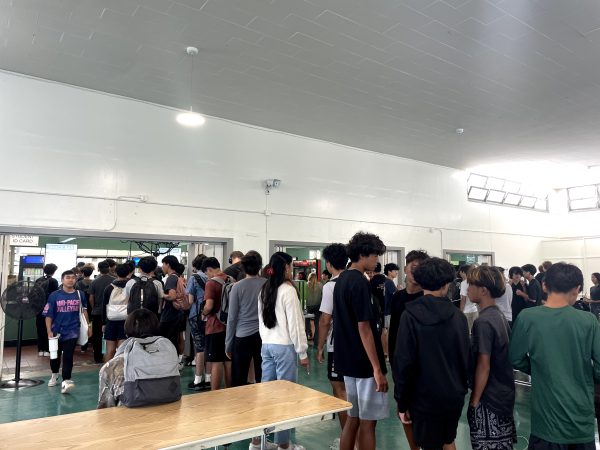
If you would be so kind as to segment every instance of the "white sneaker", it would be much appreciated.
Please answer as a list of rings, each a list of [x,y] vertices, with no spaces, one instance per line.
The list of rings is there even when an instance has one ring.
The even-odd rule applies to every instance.
[[[57,385],[59,377],[61,377],[57,374],[52,374],[52,375],[49,381],[48,382],[48,387],[53,387]]]
[[[303,445],[295,444],[290,442],[290,444],[288,448],[286,449],[284,449],[278,446],[278,450],[305,450],[305,447],[301,446]]]
[[[45,354],[44,353],[43,351],[39,351],[38,354],[39,357],[41,357]]]
[[[43,357],[49,357],[50,355],[50,353],[48,352],[43,352]]]
[[[66,380],[62,382],[62,386],[61,393],[64,394],[71,392],[75,387],[75,383],[71,380]]]
[[[269,450],[278,450],[278,448],[279,448],[277,444],[267,441],[266,449]],[[251,441],[249,445],[249,450],[261,450],[261,444],[253,444]]]

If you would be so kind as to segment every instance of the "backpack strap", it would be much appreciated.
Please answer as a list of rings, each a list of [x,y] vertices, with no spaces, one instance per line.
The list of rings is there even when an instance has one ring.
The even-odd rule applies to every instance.
[[[204,290],[205,290],[205,286],[206,284],[202,277],[196,273],[197,274],[193,274],[193,278],[195,279],[197,284]]]

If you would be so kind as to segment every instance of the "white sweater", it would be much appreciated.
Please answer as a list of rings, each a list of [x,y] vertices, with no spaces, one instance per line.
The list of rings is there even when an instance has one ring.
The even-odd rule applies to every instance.
[[[288,283],[284,283],[278,289],[275,308],[277,322],[274,328],[270,329],[265,326],[262,315],[263,311],[261,297],[259,296],[258,304],[259,316],[259,330],[263,345],[264,344],[294,345],[295,350],[301,360],[307,357],[307,352],[308,344],[305,330],[304,317],[296,289]]]

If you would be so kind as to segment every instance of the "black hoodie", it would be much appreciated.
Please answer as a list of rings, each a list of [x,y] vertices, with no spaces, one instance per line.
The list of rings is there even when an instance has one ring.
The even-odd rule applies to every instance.
[[[401,318],[393,364],[393,377],[395,385],[395,397],[400,412],[413,411],[430,414],[440,414],[462,410],[466,393],[470,361],[470,343],[467,320],[464,314],[451,303],[446,297],[442,298],[427,295],[407,304],[405,312]]]

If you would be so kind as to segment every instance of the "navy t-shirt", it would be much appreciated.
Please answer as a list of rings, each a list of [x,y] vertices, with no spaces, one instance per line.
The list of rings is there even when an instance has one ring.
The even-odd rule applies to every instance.
[[[177,320],[182,316],[182,311],[178,310],[173,306],[173,302],[165,299],[163,309],[160,317],[161,322],[169,322]],[[176,290],[179,277],[175,274],[170,274],[165,283],[164,289],[166,295],[171,290]]]
[[[50,294],[42,314],[53,319],[52,326],[52,331],[55,335],[60,334],[60,341],[79,338],[80,320],[80,312],[81,304],[83,305],[83,309],[87,309],[87,299],[84,292],[78,291],[67,293],[64,290],[60,289]]]
[[[369,322],[371,327],[376,350],[382,373],[386,374],[386,366],[379,332],[377,327],[379,308],[374,303],[369,282],[359,270],[350,269],[341,273],[338,278],[334,290],[334,304],[335,318],[334,322],[335,362],[336,372],[342,375],[357,378],[370,378],[374,376],[373,369],[362,343],[358,328],[358,322]]]

